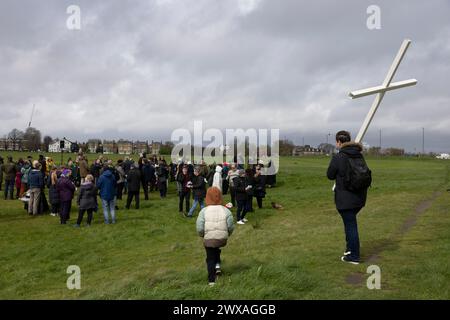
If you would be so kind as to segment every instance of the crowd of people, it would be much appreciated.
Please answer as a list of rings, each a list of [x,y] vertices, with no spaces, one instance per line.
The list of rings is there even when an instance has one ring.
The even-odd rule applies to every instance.
[[[198,207],[202,210],[205,206],[205,198],[208,187],[217,187],[223,195],[230,194],[230,202],[227,204],[228,208],[236,207],[236,219],[238,224],[244,224],[248,221],[246,217],[247,213],[254,211],[253,204],[255,198],[258,208],[262,208],[268,182],[272,187],[276,181],[274,176],[267,177],[261,174],[262,163],[249,165],[245,171],[242,164],[224,162],[220,164],[207,165],[203,160],[196,164],[181,160],[167,164],[165,158],[141,154],[136,162],[128,156],[115,162],[100,154],[91,164],[83,153],[79,153],[74,160],[70,158],[64,165],[57,166],[52,158],[41,155],[35,161],[30,155],[25,159],[20,158],[15,162],[10,155],[5,162],[0,156],[0,191],[5,180],[4,195],[5,199],[22,199],[30,216],[34,216],[48,212],[54,216],[59,216],[61,224],[68,224],[74,199],[78,208],[78,218],[75,227],[80,227],[85,214],[87,214],[87,227],[91,224],[93,215],[99,208],[97,197],[100,199],[105,224],[116,223],[117,200],[125,200],[125,209],[130,209],[133,203],[135,209],[140,209],[142,189],[145,202],[151,192],[158,191],[160,199],[166,199],[169,183],[175,182],[179,205],[179,213],[188,218],[193,218]],[[44,190],[48,188],[48,201]]]
[[[209,284],[214,286],[217,275],[221,274],[220,261],[221,248],[225,246],[234,229],[234,220],[230,209],[236,207],[236,223],[241,225],[247,222],[246,214],[253,211],[253,201],[255,197],[258,208],[262,208],[267,186],[272,187],[276,182],[276,176],[268,176],[261,174],[263,163],[259,162],[244,169],[243,165],[236,163],[206,164],[203,160],[195,165],[188,161],[167,164],[164,158],[149,157],[142,153],[137,162],[130,158],[120,159],[115,163],[100,155],[90,166],[87,159],[81,152],[75,160],[69,159],[66,165],[56,166],[51,158],[46,158],[41,155],[38,160],[33,160],[31,156],[14,162],[10,155],[5,162],[0,156],[0,191],[5,180],[4,195],[5,199],[22,199],[29,214],[35,216],[50,210],[52,215],[59,215],[61,224],[66,224],[70,217],[72,201],[75,197],[78,208],[78,216],[75,227],[80,227],[87,212],[87,226],[91,225],[94,212],[98,211],[98,196],[100,197],[103,210],[104,224],[116,223],[117,199],[121,200],[124,194],[127,195],[125,208],[129,210],[133,201],[136,209],[140,208],[140,195],[142,186],[145,200],[149,200],[149,192],[158,191],[162,200],[167,197],[168,183],[175,182],[179,204],[179,213],[188,218],[192,218],[199,205],[200,209],[196,224],[198,234],[202,237],[205,249]],[[371,183],[371,172],[366,163],[362,154],[362,146],[351,141],[350,132],[340,130],[336,135],[336,146],[340,151],[332,157],[327,173],[328,179],[336,181],[334,189],[336,208],[343,220],[345,231],[346,247],[341,260],[353,264],[360,264],[360,246],[356,216],[366,204],[367,190]],[[231,201],[224,206],[223,196],[229,193]],[[47,202],[44,191],[47,186],[50,206]],[[192,207],[190,203],[191,196],[193,201]]]

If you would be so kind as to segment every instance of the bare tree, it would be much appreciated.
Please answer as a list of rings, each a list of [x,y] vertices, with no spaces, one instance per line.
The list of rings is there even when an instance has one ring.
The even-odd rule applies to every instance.
[[[6,135],[4,135],[2,140],[2,144],[3,150],[6,150],[4,151],[8,150],[8,136]]]
[[[53,140],[51,136],[46,135],[45,137],[44,135],[43,142],[43,147],[46,152],[50,151],[49,150],[49,146],[52,142]]]
[[[36,151],[40,150],[41,146],[41,132],[37,129],[32,127],[28,127],[24,135],[25,145],[26,149],[30,151]]]
[[[22,149],[22,145],[24,138],[24,132],[19,130],[19,129],[14,128],[8,135],[8,140],[10,141],[11,145],[13,151],[21,150]]]

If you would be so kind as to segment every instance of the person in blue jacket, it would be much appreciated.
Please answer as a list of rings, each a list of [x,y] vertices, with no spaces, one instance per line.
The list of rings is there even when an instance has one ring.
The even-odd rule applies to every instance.
[[[109,214],[111,217],[111,221],[113,225],[116,221],[115,213],[116,191],[116,180],[114,175],[110,170],[106,169],[100,176],[98,180],[96,185],[99,190],[100,197],[102,201],[103,212],[104,214],[104,223],[109,225]]]

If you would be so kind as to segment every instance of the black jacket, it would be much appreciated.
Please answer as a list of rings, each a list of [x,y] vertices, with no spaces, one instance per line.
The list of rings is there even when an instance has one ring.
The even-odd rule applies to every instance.
[[[338,154],[334,155],[328,168],[327,175],[328,179],[332,180],[336,180],[335,199],[336,209],[341,210],[361,208],[365,206],[367,194],[367,188],[358,192],[353,192],[346,189],[344,185],[344,178],[346,174],[348,157],[357,158],[362,158],[363,156],[361,153],[362,147],[359,143],[349,142],[343,144]]]
[[[249,186],[251,186],[251,188],[247,190],[247,195],[249,196],[253,196],[256,182],[255,184],[255,179],[253,175],[253,174],[249,176],[246,176],[245,179],[246,187]]]
[[[168,176],[168,172],[167,168],[163,165],[160,165],[157,170],[157,174],[158,180],[160,183],[166,183]]]
[[[133,192],[139,192],[140,190],[141,179],[140,172],[138,168],[133,168],[131,169],[130,169],[127,175],[128,189],[128,191]]]
[[[80,210],[96,209],[97,207],[97,190],[96,186],[92,183],[86,183],[81,185],[77,201]]]
[[[246,190],[245,189],[247,185],[245,177],[237,177],[233,179],[235,191],[236,191],[236,200],[239,201],[246,200],[248,199],[248,195]]]
[[[266,179],[264,175],[260,175],[256,177],[255,178],[254,191],[254,195],[257,197],[264,198],[266,193],[265,188]]]
[[[146,183],[153,181],[156,179],[155,173],[155,169],[152,165],[148,163],[149,164],[143,164],[142,171],[142,180]]]
[[[204,177],[200,175],[196,176],[194,175],[192,178],[192,183],[193,195],[194,199],[196,197],[200,199],[204,199],[206,196],[206,186],[205,179]]]

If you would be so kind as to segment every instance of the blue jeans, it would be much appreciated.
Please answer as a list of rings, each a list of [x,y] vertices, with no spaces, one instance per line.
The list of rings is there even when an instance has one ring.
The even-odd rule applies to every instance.
[[[14,180],[5,180],[5,188],[4,192],[5,196],[5,201],[8,197],[8,193],[11,200],[13,199],[14,187]]]
[[[194,212],[197,207],[197,206],[199,203],[202,210],[205,206],[204,204],[204,200],[205,199],[201,198],[194,197],[194,201],[192,206],[189,211],[188,216],[192,216]]]
[[[115,223],[115,206],[116,198],[112,199],[114,200],[108,200],[102,199],[102,203],[104,218],[105,223],[109,223],[109,213],[110,211],[112,223]]]
[[[359,261],[360,257],[360,246],[358,230],[357,221],[356,217],[361,208],[356,208],[354,209],[338,210],[342,218],[344,224],[346,239],[346,252],[350,251],[349,258],[353,260]]]

